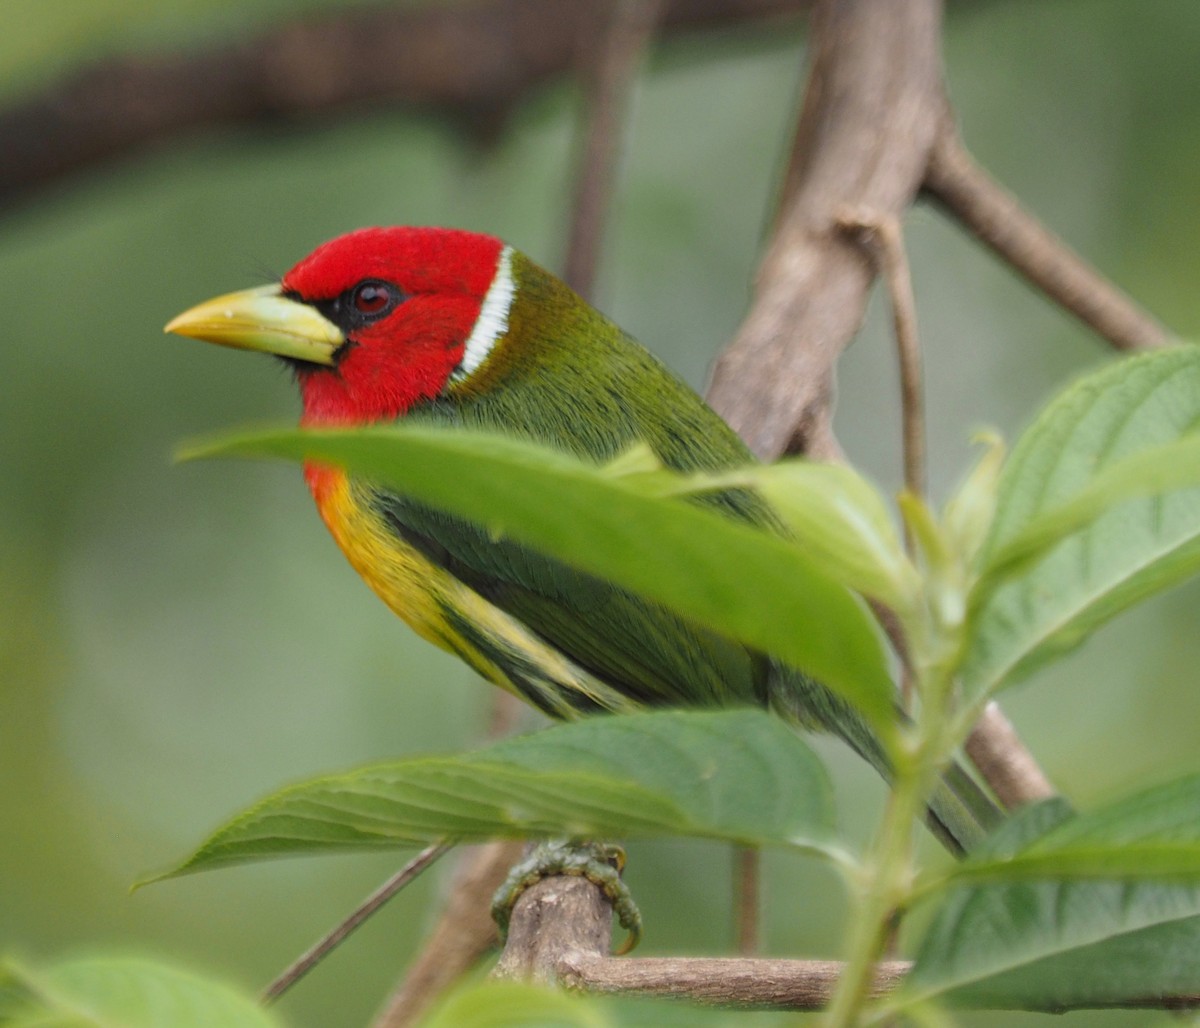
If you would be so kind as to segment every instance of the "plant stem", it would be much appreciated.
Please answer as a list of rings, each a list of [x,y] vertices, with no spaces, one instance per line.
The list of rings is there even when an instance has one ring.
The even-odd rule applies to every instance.
[[[868,999],[876,962],[880,957],[897,909],[903,908],[914,874],[913,849],[916,820],[920,812],[926,775],[921,773],[922,759],[898,769],[871,855],[866,864],[866,881],[852,929],[845,968],[826,1016],[825,1023],[838,1028],[855,1024],[863,1005]]]
[[[869,999],[875,968],[900,914],[909,907],[916,875],[915,852],[916,825],[932,787],[938,769],[954,745],[953,720],[947,708],[956,662],[957,646],[950,644],[955,629],[944,625],[934,630],[934,638],[923,647],[930,660],[915,662],[915,682],[921,702],[907,745],[897,754],[895,775],[880,827],[864,866],[865,877],[849,941],[846,966],[824,1022],[833,1028],[848,1028],[859,1023],[863,1006]]]

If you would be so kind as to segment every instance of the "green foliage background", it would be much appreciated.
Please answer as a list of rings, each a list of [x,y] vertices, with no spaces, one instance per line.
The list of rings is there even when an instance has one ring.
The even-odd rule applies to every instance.
[[[257,463],[169,464],[178,439],[235,423],[292,420],[296,407],[288,377],[268,362],[161,336],[161,324],[191,302],[275,277],[322,239],[365,223],[445,223],[496,232],[552,267],[562,251],[575,95],[561,86],[533,96],[495,149],[482,152],[430,116],[363,110],[316,129],[287,126],[207,133],[64,185],[0,216],[0,284],[5,366],[0,378],[0,729],[0,947],[37,956],[108,947],[167,953],[252,986],[264,981],[396,865],[391,856],[311,859],[181,879],[127,895],[137,874],[169,862],[245,801],[289,780],[391,756],[468,746],[485,724],[491,693],[458,663],[416,640],[357,581],[322,530],[293,468]],[[1190,0],[1044,0],[1040,3],[949,3],[946,73],[969,146],[1033,210],[1183,335],[1197,333],[1197,244],[1200,9]],[[654,58],[640,99],[599,304],[696,384],[741,317],[799,81],[800,32],[750,33],[667,45]],[[986,422],[1013,436],[1043,398],[1080,370],[1106,358],[1104,349],[931,211],[918,209],[909,228],[928,374],[931,457],[939,496],[965,466],[969,431]],[[1084,802],[1197,768],[1195,584],[1126,615],[1074,658],[1007,697],[1006,707],[1057,783]],[[0,50],[0,101],[103,53],[199,46],[290,15],[301,5],[275,0],[85,0],[12,6]],[[649,925],[646,953],[716,952],[728,938],[728,853],[715,843],[636,844],[629,875]],[[362,1024],[419,942],[436,874],[392,905],[283,1006],[298,1025]],[[842,367],[839,434],[852,459],[890,485],[897,480],[896,386],[881,303]],[[831,872],[788,856],[768,861],[768,951],[828,955],[836,946],[840,906]],[[829,744],[845,820],[865,831],[881,796],[870,772]],[[1144,1015],[1080,1014],[1071,1024],[1142,1024]],[[663,1023],[667,1012],[635,1007],[631,1023]],[[1024,1024],[1021,1016],[976,1015],[970,1024]]]

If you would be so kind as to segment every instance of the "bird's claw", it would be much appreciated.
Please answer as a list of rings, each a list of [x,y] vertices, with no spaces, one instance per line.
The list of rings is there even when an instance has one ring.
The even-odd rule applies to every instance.
[[[492,914],[502,938],[506,938],[513,909],[523,892],[544,878],[562,875],[584,877],[599,888],[610,902],[621,926],[627,933],[626,941],[615,952],[620,955],[630,952],[640,941],[642,930],[641,915],[628,888],[620,877],[625,864],[625,851],[615,844],[559,839],[539,843],[530,855],[515,865],[493,897]]]

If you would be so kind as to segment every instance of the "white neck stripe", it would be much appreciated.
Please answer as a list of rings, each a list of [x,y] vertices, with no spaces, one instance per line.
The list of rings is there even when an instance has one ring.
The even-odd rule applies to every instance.
[[[462,359],[451,375],[451,381],[459,383],[466,381],[483,366],[499,341],[508,332],[508,317],[515,291],[511,268],[513,249],[506,245],[501,249],[494,277],[482,304],[478,318],[465,345]]]

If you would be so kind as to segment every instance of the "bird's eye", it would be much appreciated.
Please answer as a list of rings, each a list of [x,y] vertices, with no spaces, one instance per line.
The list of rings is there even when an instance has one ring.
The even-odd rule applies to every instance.
[[[369,317],[377,316],[385,312],[394,304],[396,297],[394,290],[385,283],[375,282],[363,282],[353,288],[350,298],[352,308],[357,314]]]

